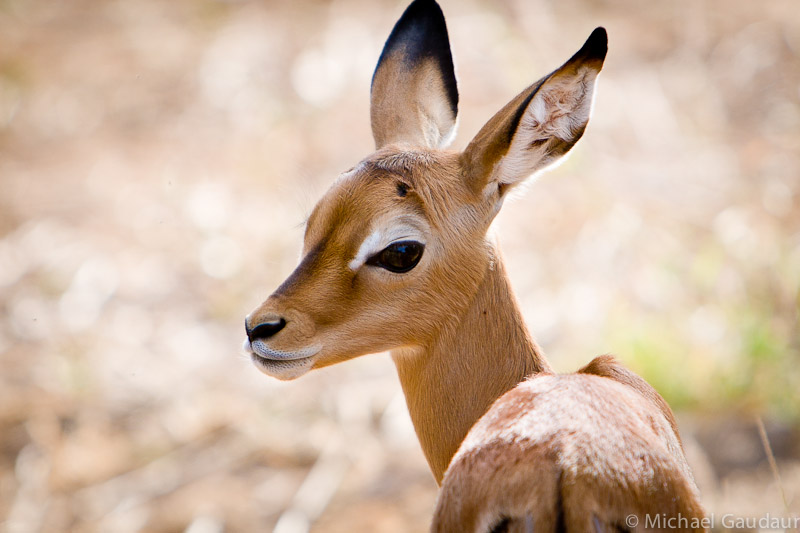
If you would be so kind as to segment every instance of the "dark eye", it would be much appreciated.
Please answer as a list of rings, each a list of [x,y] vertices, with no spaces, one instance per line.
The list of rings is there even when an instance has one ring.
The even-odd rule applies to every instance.
[[[368,259],[366,264],[374,266],[378,266],[395,273],[404,273],[409,271],[415,267],[421,259],[424,249],[424,244],[414,241],[400,241],[391,244],[377,254]]]

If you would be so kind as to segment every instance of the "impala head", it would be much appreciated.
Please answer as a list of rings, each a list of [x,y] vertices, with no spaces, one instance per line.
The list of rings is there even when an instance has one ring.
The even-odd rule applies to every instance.
[[[392,31],[379,60],[371,86],[371,120],[377,151],[338,177],[308,217],[300,265],[268,299],[247,317],[245,346],[259,370],[282,379],[293,379],[310,370],[362,355],[400,347],[423,345],[436,337],[446,321],[467,307],[492,261],[492,250],[485,233],[510,189],[566,154],[582,135],[590,115],[595,82],[606,53],[606,32],[598,27],[578,52],[557,70],[530,86],[497,113],[479,132],[463,153],[444,151],[455,131],[458,95],[444,16],[434,0],[416,0],[410,5]]]

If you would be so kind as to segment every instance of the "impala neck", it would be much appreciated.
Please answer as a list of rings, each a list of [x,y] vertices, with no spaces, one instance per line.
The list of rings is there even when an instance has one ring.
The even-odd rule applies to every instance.
[[[436,480],[440,484],[448,464],[471,427],[488,409],[496,399],[532,374],[553,371],[528,333],[501,261],[498,257],[491,267],[487,266],[486,274],[468,308],[442,328],[438,337],[426,347],[396,350],[392,352],[412,420],[423,450]]]

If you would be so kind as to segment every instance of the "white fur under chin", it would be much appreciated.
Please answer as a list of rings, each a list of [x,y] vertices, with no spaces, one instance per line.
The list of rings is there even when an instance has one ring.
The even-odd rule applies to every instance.
[[[305,374],[312,369],[314,361],[312,357],[321,351],[322,345],[315,345],[293,352],[289,352],[271,349],[261,341],[256,341],[252,344],[247,337],[244,341],[242,349],[250,358],[255,367],[264,374],[283,381],[295,379]]]
[[[250,357],[253,363],[259,371],[266,375],[283,381],[294,380],[310,371],[313,365],[313,359],[309,358],[283,361],[279,361],[262,358],[255,354]]]
[[[299,350],[289,351],[278,350],[270,347],[262,340],[256,340],[250,343],[251,353],[259,356],[262,358],[277,361],[285,361],[303,359],[316,355],[322,349],[322,345],[313,345]]]

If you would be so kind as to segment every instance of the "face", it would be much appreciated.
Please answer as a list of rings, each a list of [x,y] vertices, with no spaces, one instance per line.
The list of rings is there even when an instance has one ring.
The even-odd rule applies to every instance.
[[[458,154],[432,151],[406,151],[386,147],[341,176],[314,209],[307,223],[301,263],[282,285],[246,319],[248,338],[244,345],[258,369],[279,379],[293,379],[314,368],[330,365],[356,356],[403,347],[424,345],[435,337],[443,317],[451,317],[456,309],[465,307],[479,283],[488,252],[482,244],[491,214],[462,182]]]
[[[458,95],[444,18],[436,2],[413,2],[400,19],[385,46],[373,78],[370,107],[372,131],[379,150],[339,178],[315,208],[307,224],[302,259],[298,267],[266,301],[247,317],[245,349],[260,370],[281,379],[293,379],[308,371],[367,353],[430,344],[448,321],[455,321],[473,298],[493,256],[484,234],[508,190],[565,154],[581,136],[588,120],[594,84],[607,48],[605,31],[598,27],[580,51],[556,71],[524,90],[486,123],[462,153],[444,151],[456,126]]]

